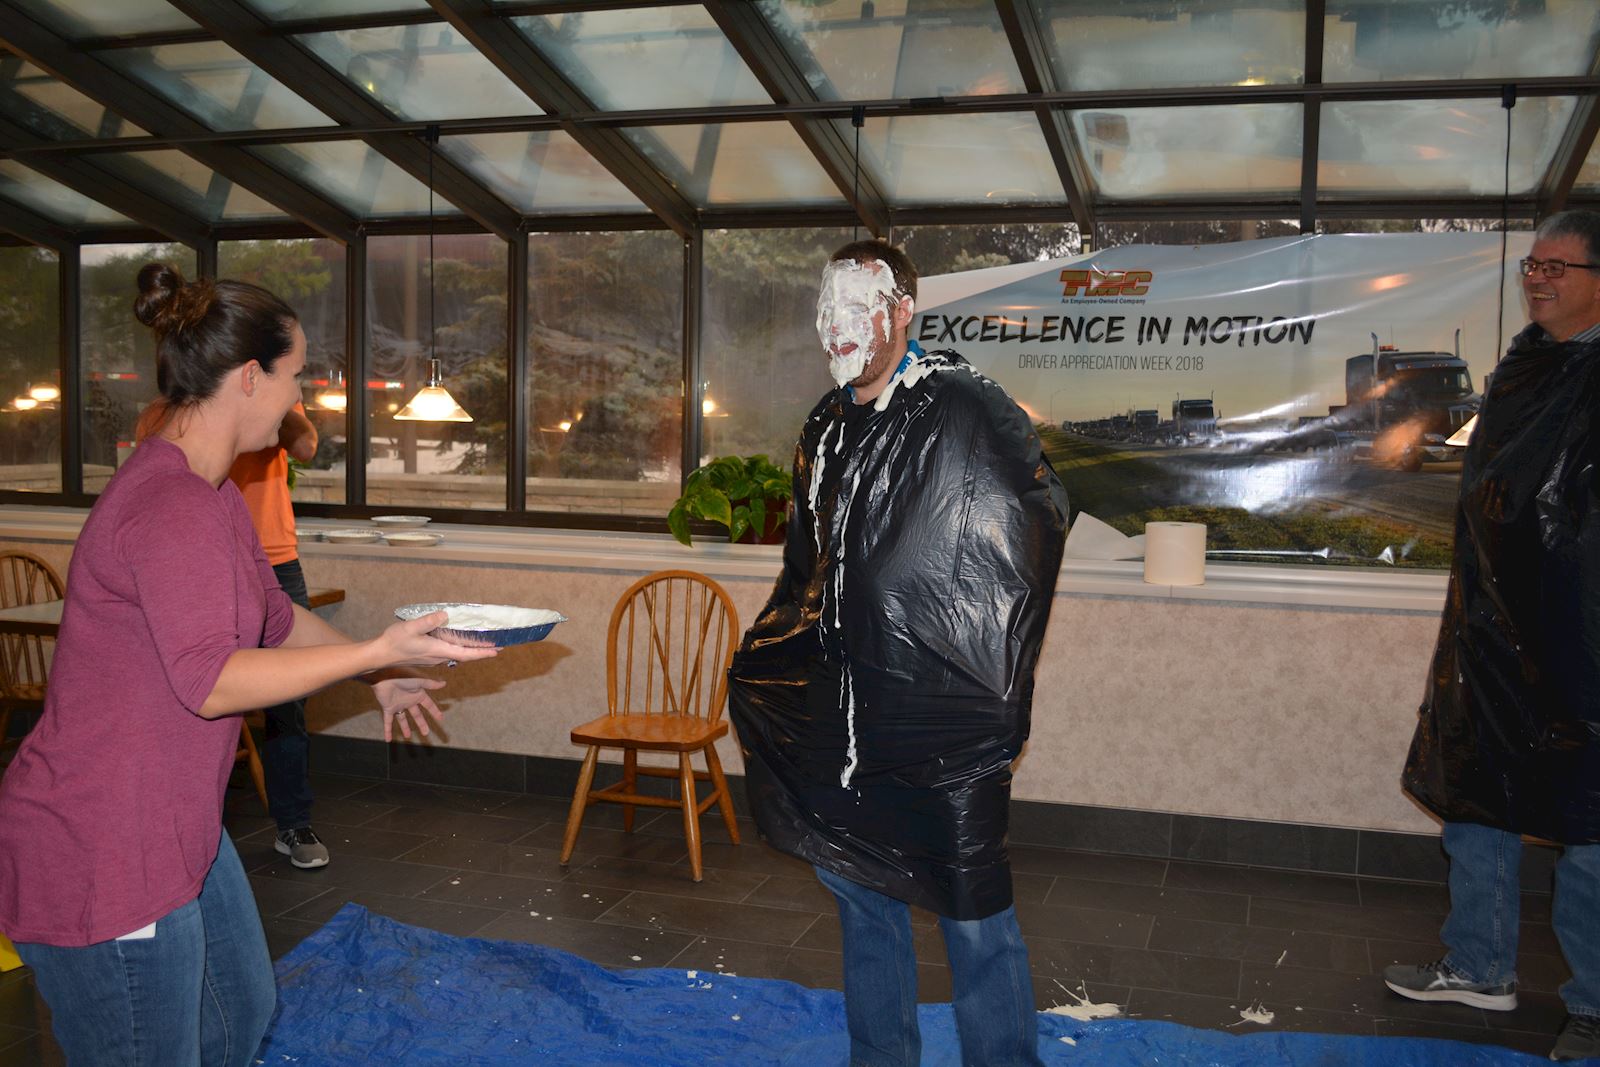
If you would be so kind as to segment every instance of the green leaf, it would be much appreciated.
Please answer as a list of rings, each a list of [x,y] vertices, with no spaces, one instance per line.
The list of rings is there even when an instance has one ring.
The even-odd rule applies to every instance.
[[[765,536],[767,527],[767,511],[764,499],[757,497],[750,500],[747,512],[750,526],[754,529],[756,538],[758,541]]]
[[[750,513],[749,507],[742,505],[732,511],[731,520],[729,524],[729,542],[736,542],[751,528]]]
[[[676,540],[687,546],[692,545],[687,513],[683,501],[681,500],[674,504],[667,516],[667,523],[670,531]]]
[[[731,505],[727,496],[721,492],[713,490],[696,497],[691,506],[697,511],[700,517],[710,521],[718,522],[724,525],[731,525],[732,521]]]

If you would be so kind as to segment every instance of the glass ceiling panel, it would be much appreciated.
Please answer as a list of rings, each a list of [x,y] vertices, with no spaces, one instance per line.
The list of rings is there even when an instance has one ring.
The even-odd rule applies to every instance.
[[[333,125],[330,118],[222,42],[195,42],[143,48],[117,49],[102,54],[104,59],[215,130],[251,130]]]
[[[399,118],[410,120],[537,115],[543,111],[450,26],[443,24],[423,24],[317,33],[298,38],[323,61]]]
[[[1319,196],[1371,194],[1412,195],[1500,195],[1505,185],[1506,114],[1498,99],[1394,101],[1329,101],[1322,103],[1318,181]],[[1531,192],[1548,168],[1572,114],[1575,100],[1565,97],[1523,97],[1511,112],[1510,194]]]
[[[757,0],[760,9],[803,70],[820,99],[855,100],[944,95],[981,95],[1024,91],[1014,56],[992,0],[949,0],[934,7],[916,0],[879,0],[869,16],[854,5],[819,6],[812,0]]]
[[[359,140],[257,146],[249,150],[288,174],[295,177],[337,202],[357,217],[380,216],[428,215],[428,187]],[[435,213],[452,215],[457,211],[442,195],[434,193]]]
[[[293,20],[345,16],[409,12],[428,10],[430,6],[427,0],[248,0],[249,6],[261,14],[277,20]]]
[[[179,210],[210,223],[226,220],[284,219],[288,215],[248,190],[236,185],[180,151],[172,149],[123,153],[104,153],[94,157],[97,163],[148,193],[162,197]]]
[[[79,193],[12,160],[0,160],[0,197],[29,208],[41,215],[66,225],[126,224],[132,221],[119,213]]]
[[[1108,199],[1159,198],[1188,199],[1297,193],[1301,184],[1303,109],[1300,104],[1252,104],[1163,108],[1097,109],[1068,112],[1098,195]]]
[[[601,110],[627,110],[772,102],[703,7],[698,5],[527,16],[509,20]]]
[[[845,200],[788,122],[753,122],[627,129],[623,131],[690,201],[698,206],[756,206],[840,204]]]
[[[59,81],[31,64],[14,57],[0,58],[0,114],[40,135],[53,140],[144,135],[146,131],[122,119],[83,94]]]
[[[1324,36],[1324,78],[1326,82],[1587,75],[1600,39],[1600,6],[1589,0],[1550,0],[1546,3],[1471,2],[1430,0],[1327,0]]]
[[[1582,166],[1574,185],[1574,192],[1600,193],[1600,138],[1597,138]]]
[[[439,142],[442,151],[523,213],[644,212],[645,206],[562,130],[529,132],[446,137]]]
[[[17,0],[17,6],[33,15],[50,28],[71,38],[108,37],[142,33],[194,29],[197,25],[164,0]]]
[[[869,118],[862,131],[862,160],[893,207],[926,204],[1021,204],[1065,202],[1065,194],[1034,113],[986,113],[982,114]],[[855,130],[844,120],[836,122],[842,136],[853,144]]]
[[[1041,23],[1048,27],[1051,60],[1058,86],[1065,90],[1112,90],[1146,88],[1230,85],[1297,84],[1304,82],[1305,8],[1303,0],[1241,0],[1231,3],[1160,0],[1120,4],[1097,0],[1029,0]]]

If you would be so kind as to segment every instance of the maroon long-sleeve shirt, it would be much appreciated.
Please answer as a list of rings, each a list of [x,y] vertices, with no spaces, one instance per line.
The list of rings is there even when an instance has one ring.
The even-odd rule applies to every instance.
[[[182,450],[158,437],[145,441],[110,482],[83,526],[70,566],[64,611],[42,716],[0,782],[0,930],[15,941],[78,947],[118,937],[147,925],[197,897],[220,841],[223,795],[238,740],[239,718],[204,719],[198,715],[232,652],[279,645],[293,627],[292,606],[266,561],[242,497],[230,481],[216,488],[190,470]]]

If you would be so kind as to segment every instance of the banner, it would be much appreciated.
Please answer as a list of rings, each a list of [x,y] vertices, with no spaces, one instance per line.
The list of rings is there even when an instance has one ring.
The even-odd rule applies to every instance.
[[[1128,245],[1087,256],[925,278],[909,335],[927,349],[953,348],[1002,385],[1046,429],[1046,446],[1071,495],[1074,515],[1083,510],[1130,535],[1157,520],[1206,521],[1213,557],[1344,560],[1447,567],[1460,462],[1462,428],[1476,411],[1487,375],[1526,318],[1515,264],[1531,247],[1531,233],[1507,234],[1504,275],[1499,233],[1304,236],[1194,247]]]

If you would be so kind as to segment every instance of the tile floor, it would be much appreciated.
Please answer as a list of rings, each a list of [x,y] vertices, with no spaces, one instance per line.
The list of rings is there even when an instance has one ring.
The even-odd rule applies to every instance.
[[[272,829],[253,791],[230,789],[228,825],[248,870],[274,957],[286,952],[349,900],[391,917],[453,934],[532,941],[570,951],[608,967],[683,967],[839,987],[839,929],[831,898],[803,864],[761,845],[748,822],[740,827],[746,843],[732,846],[715,816],[703,819],[705,878],[698,886],[690,881],[678,814],[641,810],[634,834],[622,833],[619,807],[592,809],[569,869],[556,862],[568,804],[562,799],[317,775],[316,825],[334,858],[324,870],[300,872],[272,849]],[[1276,1014],[1273,1028],[1359,1034],[1426,1036],[1495,1043],[1544,1055],[1564,1014],[1555,990],[1567,974],[1548,923],[1549,895],[1524,895],[1520,1007],[1502,1015],[1454,1005],[1422,1005],[1390,995],[1376,975],[1389,961],[1423,961],[1440,955],[1436,934],[1447,902],[1443,886],[1024,847],[1012,852],[1020,924],[1030,947],[1038,1005],[1047,1008],[1081,990],[1097,1002],[1116,1001],[1134,1016],[1209,1028],[1242,1027],[1239,1010],[1259,1002]],[[0,976],[0,1067],[62,1063],[29,974],[26,969]],[[950,981],[933,917],[916,915],[921,999],[948,1001]]]

